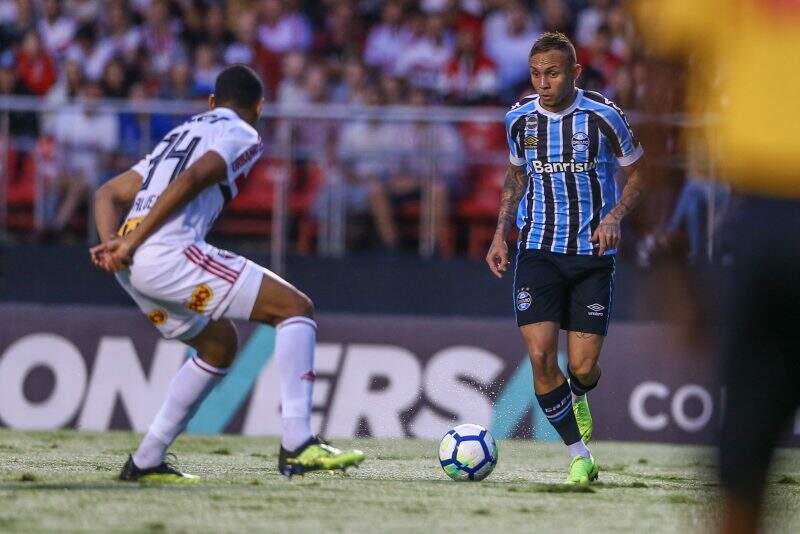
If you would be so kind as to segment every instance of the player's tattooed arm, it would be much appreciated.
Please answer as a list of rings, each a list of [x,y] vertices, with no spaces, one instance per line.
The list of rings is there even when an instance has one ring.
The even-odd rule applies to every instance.
[[[611,211],[603,218],[592,236],[591,241],[598,244],[598,253],[601,257],[607,250],[616,248],[621,240],[621,220],[636,207],[642,197],[644,186],[644,179],[638,165],[623,168],[628,176],[620,199]]]
[[[486,257],[486,261],[492,273],[500,279],[508,267],[508,246],[505,240],[507,233],[515,219],[518,205],[527,184],[527,177],[524,166],[509,164],[501,196],[501,203],[496,230],[492,243]]]
[[[642,196],[644,181],[638,166],[633,166],[630,168],[626,168],[627,180],[622,192],[621,197],[615,207],[611,210],[610,215],[613,215],[616,220],[620,221],[631,211],[637,206]]]
[[[495,235],[495,237],[499,237],[504,240],[515,219],[519,203],[527,184],[527,178],[524,166],[517,166],[509,163],[501,196],[501,203]]]

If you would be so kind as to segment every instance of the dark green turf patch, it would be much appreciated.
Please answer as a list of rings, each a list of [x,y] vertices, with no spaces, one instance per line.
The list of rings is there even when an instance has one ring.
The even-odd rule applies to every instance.
[[[694,497],[687,494],[672,494],[667,496],[667,502],[674,504],[699,504],[699,501]]]
[[[161,522],[152,522],[146,524],[145,527],[148,532],[166,532],[167,528],[165,524]]]
[[[637,461],[638,464],[644,465],[649,463],[649,461],[645,458],[639,458]]]
[[[250,456],[255,458],[268,459],[273,458],[274,456],[266,454],[260,453],[251,453]]]
[[[614,464],[606,466],[601,464],[599,468],[601,472],[617,472],[619,473],[627,471],[627,465],[623,464]]]
[[[646,483],[639,481],[634,481],[629,483],[617,482],[613,482],[599,481],[592,484],[592,487],[599,488],[633,488],[635,489],[648,488],[648,485]]]
[[[219,448],[214,450],[213,451],[212,449],[211,454],[227,456],[229,456],[233,453],[227,448]]]
[[[507,489],[508,492],[515,493],[594,493],[595,491],[591,487],[572,484],[531,484],[523,486],[512,486]]]
[[[19,481],[24,482],[35,482],[39,479],[34,474],[30,473],[23,473],[18,479]]]
[[[401,512],[414,515],[419,514],[424,514],[428,513],[428,508],[424,506],[420,505],[405,505],[398,508]]]
[[[473,516],[474,515],[485,515],[483,516],[491,515],[491,510],[488,508],[478,508],[472,511]]]
[[[780,478],[777,481],[778,484],[796,485],[800,485],[800,481],[797,479],[793,477],[788,475],[785,475]]]
[[[0,516],[0,528],[9,528],[13,527],[17,523],[17,519],[12,517],[10,517]]]

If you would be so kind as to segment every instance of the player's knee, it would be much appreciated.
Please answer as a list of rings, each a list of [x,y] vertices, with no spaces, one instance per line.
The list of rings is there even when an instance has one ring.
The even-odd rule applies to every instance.
[[[277,317],[278,323],[291,317],[296,317],[301,316],[313,319],[314,315],[314,305],[311,299],[306,295],[299,291],[295,291],[287,302],[280,317]]]
[[[597,363],[591,360],[587,360],[574,365],[570,364],[570,371],[581,383],[586,384],[590,383],[592,378],[597,374]]]
[[[238,334],[234,326],[229,324],[230,328],[220,328],[215,331],[213,339],[207,341],[196,347],[200,358],[212,366],[223,369],[230,367],[233,363],[238,352],[239,345]]]
[[[552,376],[560,372],[558,365],[557,356],[554,350],[544,349],[537,347],[529,348],[529,355],[535,374],[539,376]]]

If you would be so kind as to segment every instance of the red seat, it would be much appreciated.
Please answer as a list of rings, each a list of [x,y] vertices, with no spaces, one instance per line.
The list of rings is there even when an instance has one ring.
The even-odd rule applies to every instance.
[[[499,166],[481,166],[475,169],[475,179],[471,194],[460,202],[457,207],[456,212],[458,219],[466,224],[468,232],[468,255],[476,259],[483,256],[486,247],[493,237],[497,219],[506,168]]]
[[[35,160],[30,154],[17,152],[9,148],[4,166],[7,171],[7,197],[8,207],[6,224],[8,228],[13,230],[30,231],[34,224],[34,208],[36,192],[36,173]]]

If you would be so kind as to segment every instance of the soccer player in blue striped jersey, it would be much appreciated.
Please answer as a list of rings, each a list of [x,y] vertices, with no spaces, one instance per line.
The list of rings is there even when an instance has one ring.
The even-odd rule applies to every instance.
[[[644,186],[639,167],[643,151],[624,114],[614,103],[597,93],[579,89],[574,85],[581,72],[572,43],[561,33],[544,33],[534,44],[529,55],[531,78],[536,94],[524,98],[509,110],[505,121],[510,157],[496,232],[486,259],[492,272],[501,278],[510,265],[506,235],[515,220],[520,233],[514,277],[514,300],[516,317],[533,365],[535,395],[545,414],[567,446],[572,459],[567,482],[585,484],[597,478],[598,468],[586,444],[590,441],[593,425],[586,394],[597,385],[601,372],[597,362],[608,328],[613,293],[614,257],[621,237],[620,221],[636,204]],[[563,375],[557,363],[558,329],[567,330],[568,378]],[[620,195],[615,182],[615,173],[622,166],[628,179]]]

